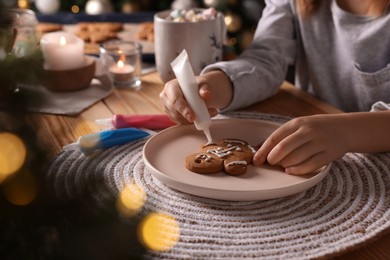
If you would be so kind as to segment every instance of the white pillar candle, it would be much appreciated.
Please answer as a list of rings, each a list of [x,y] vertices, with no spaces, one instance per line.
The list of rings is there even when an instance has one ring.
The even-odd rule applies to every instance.
[[[79,68],[85,66],[84,49],[84,41],[73,34],[68,33],[64,32],[54,32],[45,34],[41,39],[40,43],[41,47],[44,57],[45,62],[44,67],[49,70],[69,70]]]
[[[133,79],[134,67],[129,64],[124,63],[124,62],[121,58],[118,62],[110,66],[109,71],[112,75],[113,80],[115,85],[116,84],[128,84]]]

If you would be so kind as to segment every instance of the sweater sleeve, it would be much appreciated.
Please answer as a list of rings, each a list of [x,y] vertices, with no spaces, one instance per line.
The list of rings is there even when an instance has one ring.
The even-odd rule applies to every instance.
[[[232,110],[248,106],[274,95],[285,78],[287,71],[288,65],[293,64],[295,59],[296,47],[294,27],[294,0],[266,0],[266,6],[257,27],[252,44],[236,59],[232,61],[224,61],[209,65],[202,72],[202,74],[212,70],[221,70],[225,72],[233,83],[233,88],[234,94],[231,103],[223,111]]]

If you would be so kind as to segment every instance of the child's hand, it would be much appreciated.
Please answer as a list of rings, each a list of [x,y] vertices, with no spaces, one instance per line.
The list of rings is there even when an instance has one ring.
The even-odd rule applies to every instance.
[[[279,165],[285,168],[286,173],[295,174],[304,174],[309,173],[323,166],[328,164],[332,161],[341,157],[348,151],[347,144],[348,126],[343,119],[336,115],[315,115],[317,116],[300,117],[292,120],[283,125],[272,133],[266,140],[254,156],[254,165],[260,165],[267,161],[273,165]]]
[[[163,90],[159,96],[160,100],[163,105],[165,113],[173,120],[178,123],[186,123],[194,121],[194,114],[192,110],[186,101],[180,88],[179,82],[175,79],[166,83]]]
[[[206,103],[211,117],[215,116],[217,113],[217,109],[224,107],[229,103],[232,95],[232,89],[230,81],[224,73],[220,71],[212,71],[206,74],[196,77],[199,89],[199,94]],[[185,99],[179,85],[178,81],[175,79],[166,83],[164,88],[160,94],[160,100],[164,107],[164,111],[168,114],[171,119],[178,123],[192,123],[195,118],[195,114]]]

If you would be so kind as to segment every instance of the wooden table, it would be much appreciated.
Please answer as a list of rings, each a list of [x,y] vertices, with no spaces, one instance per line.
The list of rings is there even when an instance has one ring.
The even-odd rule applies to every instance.
[[[75,141],[79,136],[99,131],[100,129],[94,122],[95,119],[106,118],[110,117],[114,114],[147,114],[162,113],[162,107],[159,101],[158,96],[163,87],[163,85],[157,73],[151,73],[143,77],[142,89],[137,90],[115,89],[113,94],[89,108],[76,117],[39,114],[29,114],[27,119],[37,131],[39,144],[47,150],[52,157],[62,150],[62,146]],[[341,113],[343,112],[323,102],[285,82],[279,91],[275,96],[257,104],[251,106],[244,110],[284,115],[289,116],[300,116],[327,113]],[[385,234],[375,241],[354,250],[339,257],[339,259],[390,259],[390,234]]]
[[[142,87],[138,90],[115,89],[114,93],[105,99],[92,106],[76,117],[70,117],[53,115],[35,114],[29,115],[29,119],[34,126],[38,131],[40,141],[42,146],[49,149],[50,154],[54,155],[62,150],[62,146],[75,141],[79,136],[99,131],[101,129],[94,123],[95,119],[106,118],[112,117],[113,114],[148,114],[163,113],[162,107],[159,100],[158,96],[163,87],[163,84],[159,77],[158,73],[151,73],[143,77]],[[321,101],[285,82],[276,96],[247,108],[246,111],[256,111],[264,113],[270,113],[291,116],[299,116],[326,113],[341,113],[341,111]]]

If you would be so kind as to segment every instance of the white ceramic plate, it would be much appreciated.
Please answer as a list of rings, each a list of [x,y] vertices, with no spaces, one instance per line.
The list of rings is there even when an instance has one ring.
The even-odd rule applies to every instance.
[[[281,167],[267,165],[256,167],[250,164],[246,173],[239,176],[232,176],[222,173],[206,175],[194,173],[186,169],[184,165],[184,160],[187,155],[198,151],[207,140],[203,132],[199,131],[192,125],[179,125],[164,130],[151,137],[144,146],[143,153],[144,161],[148,170],[163,183],[182,192],[209,198],[225,200],[242,201],[264,200],[282,197],[298,193],[310,188],[319,183],[326,175],[331,165],[329,165],[307,175],[297,176],[286,174]],[[215,141],[225,138],[238,138],[246,141],[254,147],[260,144],[280,125],[262,120],[239,119],[215,119],[210,130]]]

